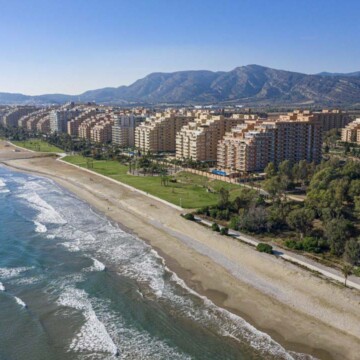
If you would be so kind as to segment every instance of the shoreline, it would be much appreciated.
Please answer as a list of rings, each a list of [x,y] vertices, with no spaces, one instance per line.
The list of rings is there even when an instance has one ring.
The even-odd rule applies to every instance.
[[[287,264],[282,260],[267,257],[232,239],[227,239],[180,218],[178,211],[152,199],[145,199],[144,195],[134,193],[118,184],[110,184],[108,180],[92,175],[93,180],[89,181],[88,175],[80,169],[70,169],[70,166],[48,158],[32,158],[13,161],[10,156],[5,165],[17,167],[18,171],[28,172],[50,178],[63,187],[151,245],[165,260],[170,270],[175,272],[190,287],[200,294],[207,297],[217,305],[238,315],[261,331],[265,332],[288,350],[310,354],[321,359],[356,359],[360,349],[358,324],[359,314],[359,293],[329,283],[291,264]],[[181,231],[181,236],[190,237],[196,242],[229,260],[231,267],[234,260],[246,263],[242,267],[241,274],[232,273],[222,266],[221,261],[214,261],[213,257],[198,251],[179,238]],[[271,272],[269,279],[263,279],[265,283],[270,279],[277,282],[272,287],[270,282],[268,288],[260,289],[255,280],[260,279],[267,275],[263,267]],[[254,275],[254,279],[246,279],[247,271]],[[329,307],[336,313],[332,319],[329,313]],[[311,305],[316,305],[316,309],[310,314]],[[336,305],[336,299],[344,302]],[[333,294],[335,299],[329,298],[329,294]],[[301,297],[301,301],[296,301],[296,297]],[[338,320],[342,313],[343,321]],[[304,286],[298,281],[304,281]]]

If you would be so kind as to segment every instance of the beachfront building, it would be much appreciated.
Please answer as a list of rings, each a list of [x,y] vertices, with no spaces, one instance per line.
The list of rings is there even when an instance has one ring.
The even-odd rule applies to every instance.
[[[342,130],[341,137],[341,141],[360,144],[360,118],[357,118],[356,120],[350,123],[344,128]]]
[[[90,140],[94,142],[104,143],[111,141],[112,137],[112,127],[114,123],[112,114],[99,113],[99,114],[94,115],[87,119],[82,122],[79,126],[78,130],[78,134],[79,138]]]
[[[322,128],[318,118],[312,115],[305,115],[294,118],[289,115],[284,115],[275,120],[269,121],[262,121],[261,123],[241,124],[234,128],[228,133],[224,137],[219,143],[218,147],[217,162],[219,167],[245,173],[250,172],[258,172],[263,171],[268,163],[272,162],[276,165],[285,160],[289,160],[294,163],[304,160],[317,163],[321,162]]]
[[[89,108],[87,108],[81,112],[75,117],[69,121],[67,123],[67,133],[72,136],[75,137],[80,137],[79,134],[79,128],[82,123],[98,113],[97,109],[93,107]]]
[[[91,128],[90,133],[91,141],[99,143],[107,143],[111,141],[112,139],[112,134],[113,120],[109,119],[105,120],[103,120],[98,123],[97,123]]]
[[[32,106],[16,106],[18,107],[11,108],[3,115],[1,119],[1,123],[5,126],[10,127],[16,127],[18,126],[18,122],[20,118],[28,114],[37,110],[37,108]]]
[[[222,115],[213,115],[206,113],[201,115],[193,121],[182,127],[180,131],[176,133],[176,158],[181,159],[191,159],[197,161],[202,161],[215,162],[217,158],[217,149],[219,140],[236,125],[244,122],[244,117],[237,116],[226,118]]]
[[[135,147],[135,128],[145,121],[145,117],[141,116],[136,116],[131,114],[129,115],[114,115],[114,125],[112,129],[112,141],[113,143],[122,147]]]
[[[76,110],[62,109],[64,110],[54,110],[50,112],[50,130],[53,134],[54,132],[61,133],[67,132],[67,124],[71,119],[76,117],[79,113],[79,112],[80,111]]]
[[[50,116],[49,114],[45,114],[47,115],[40,119],[36,125],[36,129],[38,132],[45,133],[50,133]]]
[[[175,152],[176,148],[176,133],[185,125],[194,120],[194,116],[192,113],[182,114],[172,111],[164,114],[156,114],[156,116],[148,118],[138,126],[135,128],[135,147],[144,152],[150,152],[154,153],[161,152]]]

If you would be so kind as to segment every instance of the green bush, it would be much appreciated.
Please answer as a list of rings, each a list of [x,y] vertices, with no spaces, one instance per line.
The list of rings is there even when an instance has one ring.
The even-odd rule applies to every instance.
[[[220,230],[220,234],[223,235],[228,235],[229,229],[226,227],[222,227]]]
[[[192,213],[188,213],[183,216],[186,220],[194,221],[195,219],[194,215]]]
[[[229,227],[234,230],[239,230],[239,224],[240,220],[239,216],[232,216],[230,220]]]
[[[353,270],[353,274],[356,276],[360,277],[360,267],[354,267]]]
[[[259,243],[256,248],[258,250],[256,251],[262,252],[269,253],[267,254],[271,254],[273,253],[273,249],[271,245],[263,243]]]
[[[213,231],[220,232],[220,229],[217,223],[213,223],[211,227]]]

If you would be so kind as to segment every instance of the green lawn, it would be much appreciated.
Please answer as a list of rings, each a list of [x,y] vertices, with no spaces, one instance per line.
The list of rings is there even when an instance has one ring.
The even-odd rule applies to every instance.
[[[160,177],[156,176],[145,176],[147,177],[127,175],[128,167],[116,161],[94,160],[92,170],[99,173],[149,193],[176,205],[180,205],[185,208],[189,208],[193,209],[208,205],[213,205],[217,203],[218,199],[218,194],[207,192],[206,187],[202,187],[209,182],[206,177],[184,172],[179,173],[176,177],[182,182],[171,183],[167,186],[161,185]],[[229,189],[232,199],[242,190],[239,186],[219,181],[210,181],[209,186],[214,189],[220,189],[222,186]],[[63,160],[82,167],[87,167],[86,158],[78,155],[73,156],[66,156]]]
[[[61,149],[55,146],[50,144],[43,140],[39,139],[29,139],[31,140],[19,141],[12,141],[12,143],[18,146],[23,147],[30,150],[42,152],[52,152],[61,153],[65,152]]]

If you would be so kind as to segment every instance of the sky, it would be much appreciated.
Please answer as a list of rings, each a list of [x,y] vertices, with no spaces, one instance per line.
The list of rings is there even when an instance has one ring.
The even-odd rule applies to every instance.
[[[228,71],[238,66],[257,64],[279,69],[309,73],[317,73],[322,71],[341,72],[360,71],[360,0],[56,0],[0,0],[0,92],[22,93],[31,95],[49,93],[79,94],[87,90],[111,86],[127,85],[153,72],[168,72],[184,70],[201,70]]]

